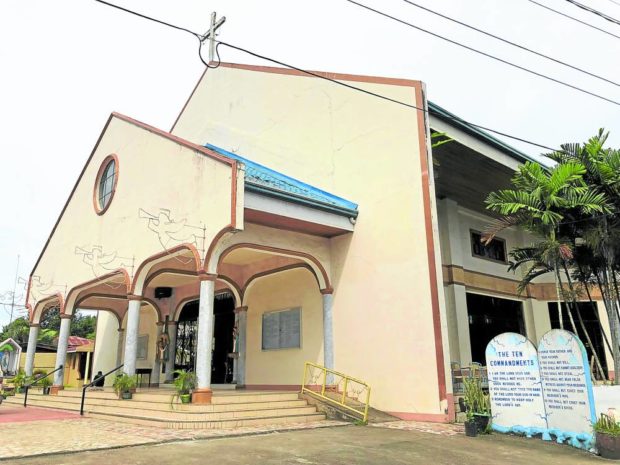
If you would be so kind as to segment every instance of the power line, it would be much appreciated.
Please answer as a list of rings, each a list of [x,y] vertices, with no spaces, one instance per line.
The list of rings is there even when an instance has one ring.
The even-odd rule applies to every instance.
[[[584,10],[594,14],[608,21],[617,25],[620,25],[620,21],[600,11],[578,2],[574,0],[565,0],[570,3]]]
[[[546,59],[570,68],[590,76],[614,85],[620,87],[620,83],[614,81],[565,62],[547,55],[501,37],[489,32],[438,12],[409,0],[402,0],[408,4],[445,19],[490,37]]]
[[[343,82],[335,80],[321,74],[300,68],[237,46],[220,41],[217,43],[250,55],[300,72],[338,85],[344,87],[406,107],[430,114],[430,111],[424,108],[398,100]],[[458,117],[445,115],[446,118],[463,123],[467,125],[503,136],[515,140],[552,151],[559,151],[544,145],[540,144],[490,128],[480,125],[472,123]]]
[[[150,21],[182,31],[186,32],[194,36],[198,40],[199,44],[198,54],[201,61],[208,68],[215,68],[211,65],[202,57],[202,47],[206,39],[209,38],[209,31],[203,35],[197,33],[186,28],[175,25],[140,13],[103,0],[94,0],[97,2],[114,8]],[[220,61],[218,55],[218,63]]]
[[[420,27],[391,15],[366,5],[353,0],[345,0],[350,3],[377,14],[430,35],[478,54],[518,69],[556,83],[573,89],[616,105],[620,107],[620,102],[603,96],[566,82],[552,77],[531,69],[518,65],[509,61],[483,51],[469,46],[441,35]]]
[[[606,30],[592,24],[569,15],[540,3],[534,0],[527,0],[530,2],[543,8],[565,17],[577,22],[581,24],[613,37],[620,39],[620,35],[614,34]]]
[[[219,46],[222,45],[250,55],[320,79],[328,81],[340,86],[348,88],[374,97],[429,114],[430,113],[428,109],[404,102],[343,82],[332,79],[320,74],[297,67],[257,53],[244,48],[220,41],[216,41],[217,45],[216,50],[218,58],[218,65],[209,67],[213,68],[219,66]],[[487,127],[469,122],[456,116],[450,115],[445,115],[445,118],[455,121],[514,140],[551,151],[559,151],[548,146],[515,136]],[[183,31],[187,32],[195,36],[200,35],[192,31],[127,9],[102,0],[94,0],[98,2],[151,21]]]

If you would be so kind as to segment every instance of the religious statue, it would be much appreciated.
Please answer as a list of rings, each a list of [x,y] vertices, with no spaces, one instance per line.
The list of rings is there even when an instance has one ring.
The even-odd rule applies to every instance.
[[[156,354],[157,360],[165,360],[167,348],[168,348],[170,341],[169,335],[164,332],[158,338],[156,344]]]

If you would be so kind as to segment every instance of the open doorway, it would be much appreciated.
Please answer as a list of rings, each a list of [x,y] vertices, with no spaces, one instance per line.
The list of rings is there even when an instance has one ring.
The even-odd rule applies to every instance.
[[[485,365],[485,352],[487,344],[496,336],[505,332],[512,332],[526,335],[521,302],[512,300],[476,294],[468,293],[466,293],[472,361]]]
[[[233,352],[235,317],[234,310],[235,306],[233,297],[229,294],[216,295],[214,306],[214,343],[212,355],[212,363],[211,384],[222,384],[232,382],[233,372],[233,360],[228,355]],[[185,305],[180,314],[177,326],[175,369],[181,369],[195,372],[198,326],[199,301],[192,301]]]

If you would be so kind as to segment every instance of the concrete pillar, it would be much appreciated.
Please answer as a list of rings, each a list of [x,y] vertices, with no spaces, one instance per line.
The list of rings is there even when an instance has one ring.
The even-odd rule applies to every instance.
[[[89,374],[90,365],[91,361],[91,352],[87,352],[86,355],[85,367],[84,374],[83,384],[88,384],[91,380]]]
[[[57,349],[55,368],[59,368],[62,364],[63,368],[54,374],[54,381],[53,385],[60,389],[64,383],[64,373],[65,369],[68,344],[68,340],[70,333],[70,324],[72,315],[68,315],[60,314],[61,321]]]
[[[28,342],[26,358],[25,367],[25,372],[27,376],[32,376],[33,371],[34,367],[34,361],[39,330],[39,324],[34,324],[30,326]]]
[[[197,403],[210,403],[212,395],[211,385],[212,356],[214,313],[213,315],[214,301],[214,292],[216,275],[208,274],[204,274],[200,276],[200,292],[197,343],[196,374],[197,380],[197,388],[194,392],[192,398],[192,402]]]
[[[332,312],[333,294],[331,289],[323,290],[321,289],[323,305],[323,328],[324,350],[324,367],[334,370],[334,352],[333,329],[333,316]]]
[[[237,339],[238,337],[237,344],[238,358],[236,362],[236,373],[235,377],[237,386],[245,386],[246,346],[247,322],[247,306],[243,306],[235,309],[235,312],[237,316],[237,332],[238,330]]]
[[[159,357],[159,348],[157,344],[163,331],[163,327],[164,323],[162,322],[157,322],[156,351],[152,374],[151,375],[151,385],[157,387],[159,386],[160,380],[161,369],[162,361]]]
[[[177,326],[177,322],[173,321],[169,321],[168,324],[169,343],[168,352],[168,357],[166,361],[166,365],[165,382],[168,383],[173,381],[174,375],[176,352]]]
[[[141,296],[128,295],[128,306],[124,353],[124,365],[123,372],[131,376],[135,375],[136,369],[137,349],[140,314]]]
[[[119,328],[118,331],[117,352],[115,368],[121,365],[123,359],[122,354],[123,356],[123,350],[124,336],[125,332],[124,328]]]

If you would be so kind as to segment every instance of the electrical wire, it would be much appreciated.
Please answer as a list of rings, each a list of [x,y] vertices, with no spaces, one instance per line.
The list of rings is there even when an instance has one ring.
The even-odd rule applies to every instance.
[[[616,25],[620,25],[620,20],[614,18],[600,11],[578,2],[574,0],[565,0],[568,2],[582,9],[598,16]]]
[[[531,3],[565,17],[591,28],[608,35],[616,38],[620,40],[620,35],[617,35],[599,27],[592,24],[569,15],[540,3],[535,0],[527,0]]]
[[[207,68],[216,69],[221,61],[219,58],[219,52],[216,47],[215,51],[218,58],[217,65],[214,66],[204,60],[202,53],[202,49],[204,42],[208,37],[206,33],[202,35],[183,27],[178,26],[152,17],[143,14],[103,0],[94,0],[97,2],[136,16],[178,30],[189,33],[197,39],[199,43],[198,54],[201,61]]]
[[[218,58],[217,65],[206,65],[212,68],[217,68],[221,63],[218,49],[220,45],[242,52],[263,60],[324,80],[328,81],[337,85],[406,107],[430,114],[428,109],[404,102],[343,82],[332,79],[324,75],[297,67],[252,51],[235,45],[216,40],[216,50]],[[454,115],[444,115],[445,118],[508,138],[547,150],[554,151],[559,150],[535,142],[484,126],[472,123]],[[203,37],[192,31],[127,9],[102,0],[95,0],[95,1],[118,9],[145,19],[189,33],[195,36]],[[201,60],[205,63],[201,56]]]
[[[384,12],[353,0],[344,0],[350,3],[377,14],[430,35],[478,54],[531,74],[537,76],[583,93],[608,102],[620,107],[620,102],[582,88],[531,69],[521,66],[509,61],[483,51],[469,46],[413,24]]]
[[[332,79],[324,75],[303,69],[257,53],[244,48],[220,41],[217,42],[222,45],[250,55],[297,71],[338,85],[344,87],[387,101],[406,107],[430,114],[430,110],[389,97],[340,81]],[[544,145],[540,144],[490,128],[470,122],[453,115],[445,115],[446,118],[480,129],[531,145],[553,151],[559,151]]]
[[[489,32],[438,12],[409,0],[403,0],[405,3],[460,25],[515,47],[551,61],[562,65],[590,76],[614,85],[620,87],[620,83],[614,81],[576,66],[552,57],[519,44],[511,41]]]

